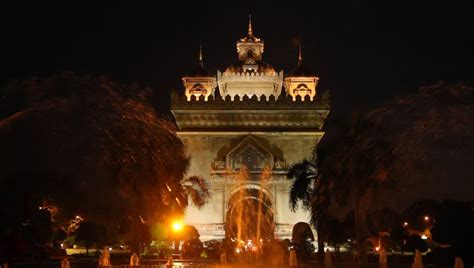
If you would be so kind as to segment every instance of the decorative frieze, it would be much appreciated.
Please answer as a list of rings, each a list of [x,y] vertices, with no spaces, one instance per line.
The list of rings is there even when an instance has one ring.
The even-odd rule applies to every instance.
[[[180,130],[203,129],[210,129],[214,130],[218,129],[227,130],[239,128],[242,130],[273,129],[272,130],[282,129],[305,130],[311,131],[321,129],[328,110],[317,111],[275,111],[272,113],[262,113],[258,110],[237,111],[231,110],[217,112],[207,111],[188,111],[174,110],[173,112]]]
[[[237,95],[241,97],[246,96],[250,98],[253,96],[257,96],[257,100],[261,100],[261,95],[278,97],[281,93],[283,81],[283,71],[277,74],[273,69],[272,71],[262,72],[246,72],[248,71],[238,72],[227,71],[223,73],[217,71],[217,81],[221,95],[225,100],[225,97],[230,96],[232,101],[244,100],[241,98],[237,99],[233,98]]]

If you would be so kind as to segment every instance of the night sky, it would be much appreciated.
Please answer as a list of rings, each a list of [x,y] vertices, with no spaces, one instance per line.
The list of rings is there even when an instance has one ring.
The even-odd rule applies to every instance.
[[[2,6],[2,63],[1,82],[67,70],[83,73],[104,74],[119,82],[136,82],[143,86],[150,86],[157,90],[161,111],[168,111],[169,89],[182,87],[180,77],[196,65],[199,43],[203,45],[205,66],[213,73],[218,69],[222,70],[237,60],[235,42],[246,34],[248,14],[252,14],[254,34],[265,41],[264,59],[278,70],[291,71],[297,63],[297,45],[301,40],[305,64],[320,76],[319,89],[330,89],[333,96],[332,114],[345,116],[355,111],[372,108],[393,97],[416,91],[420,85],[435,83],[440,80],[472,83],[474,75],[474,36],[473,1],[429,1],[423,3],[414,1],[370,1],[373,3],[354,1],[315,1],[310,5],[293,6],[289,1],[284,8],[271,8],[264,4],[248,4],[253,8],[217,8],[222,4],[205,6],[196,5],[183,8],[164,8],[161,1],[147,6],[140,1],[130,2],[126,5],[113,2],[106,4],[97,1],[93,4],[79,1],[74,4],[66,1],[48,4],[38,1],[31,3],[19,3],[14,6]]]

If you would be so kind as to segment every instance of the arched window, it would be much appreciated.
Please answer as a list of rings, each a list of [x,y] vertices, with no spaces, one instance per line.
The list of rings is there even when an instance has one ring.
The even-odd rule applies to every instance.
[[[249,49],[247,52],[247,57],[249,58],[253,58],[253,50]]]

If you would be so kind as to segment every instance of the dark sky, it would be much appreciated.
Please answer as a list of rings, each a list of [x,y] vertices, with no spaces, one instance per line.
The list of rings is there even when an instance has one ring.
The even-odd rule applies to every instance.
[[[265,41],[264,59],[278,70],[291,71],[297,63],[297,42],[302,41],[304,63],[320,76],[319,90],[330,89],[332,97],[331,115],[336,118],[347,118],[352,112],[370,109],[394,97],[415,92],[422,85],[434,83],[440,80],[473,83],[474,73],[474,1],[365,1],[312,1],[310,5],[297,6],[297,1],[287,1],[284,7],[270,7],[266,4],[247,3],[251,8],[221,8],[223,1],[207,6],[190,6],[181,1],[182,8],[164,8],[161,0],[146,5],[139,1],[127,1],[128,5],[112,1],[105,3],[101,1],[61,1],[55,2],[37,1],[28,2],[14,1],[15,5],[0,4],[1,62],[0,82],[50,74],[57,71],[68,70],[83,73],[104,74],[119,82],[136,82],[143,86],[151,86],[156,90],[161,111],[168,111],[169,90],[182,87],[180,77],[196,65],[199,43],[203,45],[205,64],[209,71],[221,70],[237,60],[235,42],[246,34],[248,14],[252,14],[254,34]],[[465,192],[469,184],[461,183],[461,188]]]
[[[472,82],[474,75],[474,36],[473,1],[428,1],[424,2],[410,1],[366,1],[315,1],[307,5],[288,2],[281,8],[249,2],[250,8],[219,8],[223,3],[206,6],[189,6],[182,3],[183,8],[164,8],[159,0],[148,6],[140,1],[131,1],[127,4],[78,1],[73,4],[67,1],[55,2],[34,1],[37,3],[19,3],[14,6],[2,6],[2,64],[1,81],[49,74],[56,71],[67,70],[107,75],[119,82],[134,82],[157,89],[165,111],[170,88],[181,87],[180,76],[190,70],[196,63],[199,44],[203,45],[205,64],[210,71],[221,70],[236,60],[235,41],[245,35],[248,15],[253,14],[254,34],[265,41],[264,59],[278,70],[289,71],[296,66],[297,40],[302,41],[304,63],[320,76],[319,89],[330,89],[333,96],[333,113],[343,115],[359,109],[363,110],[382,103],[391,97],[415,91],[420,85],[433,83],[439,80]]]

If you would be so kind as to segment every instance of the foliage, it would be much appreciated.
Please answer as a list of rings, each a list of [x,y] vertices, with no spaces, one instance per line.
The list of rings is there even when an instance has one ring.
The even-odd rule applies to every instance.
[[[424,198],[439,198],[439,194],[432,195],[438,191],[442,193],[441,198],[471,198],[473,193],[464,187],[460,187],[462,183],[470,179],[470,168],[474,163],[474,157],[472,153],[474,149],[474,140],[472,136],[474,132],[474,87],[462,84],[441,83],[420,88],[417,94],[398,98],[377,109],[370,112],[367,116],[375,135],[385,134],[390,142],[391,151],[394,156],[390,164],[390,179],[401,181],[400,188],[406,192],[413,188],[417,190],[417,199]],[[434,177],[438,183],[431,184]],[[453,189],[452,192],[445,193],[447,189]],[[380,130],[386,130],[381,133],[376,133]]]
[[[404,213],[404,218],[407,222],[409,227],[421,232],[426,229],[430,229],[434,243],[441,245],[443,250],[446,247],[451,248],[457,256],[462,256],[466,263],[474,261],[471,253],[474,249],[474,241],[470,238],[474,237],[472,226],[474,226],[474,213],[472,209],[474,206],[473,202],[464,201],[446,200],[441,202],[433,200],[424,200],[414,203],[407,208]],[[425,216],[429,216],[428,220],[423,219]]]
[[[290,207],[294,212],[298,207],[298,201],[301,200],[305,208],[310,208],[311,204],[313,191],[312,192],[311,184],[317,176],[317,169],[315,165],[309,161],[305,159],[290,166],[287,175],[288,179],[294,179],[292,185],[290,189]]]
[[[183,180],[190,161],[184,153],[183,144],[175,134],[175,124],[160,117],[152,105],[151,89],[131,84],[127,85],[116,83],[105,77],[62,72],[50,76],[11,82],[0,90],[0,160],[3,166],[0,176],[0,201],[16,206],[2,206],[0,211],[3,221],[0,229],[14,231],[28,218],[32,211],[46,200],[58,208],[55,220],[57,224],[65,224],[79,214],[84,220],[104,223],[111,234],[120,229],[121,218],[130,217],[136,222],[152,223],[165,220],[169,215],[182,213],[186,207],[189,194],[198,206],[202,206],[209,194],[206,186],[199,192],[199,187],[204,185],[202,179],[192,178]]]
[[[324,233],[325,237],[321,237],[321,239],[323,239],[328,242],[328,244],[332,245],[338,250],[340,246],[346,243],[348,235],[344,223],[335,218],[329,218],[325,220],[326,228],[325,226],[326,233]]]
[[[407,238],[406,242],[403,247],[405,251],[408,251],[415,252],[415,250],[419,250],[420,252],[424,252],[428,250],[428,247],[426,242],[418,235],[413,234],[415,235],[411,235]]]
[[[53,231],[52,238],[53,243],[60,244],[60,242],[64,241],[67,237],[67,235],[65,231],[61,229],[57,229]]]
[[[33,244],[41,245],[50,242],[52,237],[53,231],[50,213],[45,210],[37,210],[35,212],[27,223],[26,231],[27,235],[31,240]]]
[[[449,84],[441,83],[421,88],[417,94],[398,98],[355,119],[352,124],[342,129],[340,135],[326,135],[318,147],[318,173],[311,171],[316,169],[315,165],[307,161],[295,164],[288,177],[295,179],[290,195],[292,208],[296,205],[296,200],[302,200],[304,206],[312,207],[312,220],[318,219],[317,213],[327,211],[333,198],[338,205],[352,205],[354,210],[355,231],[362,259],[365,251],[364,243],[370,234],[367,217],[376,204],[373,200],[389,196],[379,194],[393,189],[406,192],[412,190],[410,198],[414,199],[436,193],[435,187],[443,184],[446,188],[452,188],[453,177],[459,182],[467,180],[470,173],[469,169],[474,163],[472,152],[474,148],[474,140],[472,136],[474,129],[474,87],[460,84]],[[458,191],[464,198],[472,196],[472,192],[459,184]],[[372,222],[372,229],[384,229],[390,226],[381,227],[388,223]],[[431,178],[436,178],[438,185],[432,185]],[[310,186],[314,178],[314,187]]]
[[[394,210],[390,208],[384,208],[382,209],[377,209],[370,212],[368,216],[368,223],[369,229],[372,235],[377,235],[381,233],[386,233],[390,235],[396,230],[402,227],[402,219],[401,215]]]
[[[183,180],[181,184],[183,188],[182,192],[184,197],[181,202],[185,204],[184,208],[188,205],[187,202],[189,196],[193,204],[199,208],[202,208],[208,201],[210,197],[209,187],[205,179],[199,176],[191,176]]]
[[[83,222],[76,232],[76,240],[84,244],[86,248],[87,252],[91,246],[95,244],[98,247],[102,246],[107,240],[105,226],[103,225],[92,222]]]
[[[152,240],[160,241],[164,241],[169,238],[168,237],[169,228],[165,227],[167,226],[159,222],[154,224],[151,227],[151,232]]]
[[[316,228],[318,235],[318,251],[321,257],[324,252],[324,247],[325,227],[328,225],[324,222],[327,217],[330,204],[329,189],[329,181],[324,177],[319,174],[315,163],[309,161],[305,159],[306,160],[291,165],[287,174],[287,178],[294,180],[290,189],[290,207],[294,212],[298,206],[298,201],[302,201],[303,208],[310,210],[311,217],[310,221]]]
[[[43,78],[37,78],[9,84],[3,92],[7,103],[13,103],[0,113],[5,116],[0,120],[0,134],[2,138],[2,151],[1,158],[8,168],[3,172],[5,180],[23,179],[29,181],[41,180],[38,184],[50,184],[51,188],[46,194],[57,200],[61,200],[62,207],[69,206],[92,218],[109,217],[120,211],[154,219],[160,218],[166,205],[162,200],[170,195],[165,185],[171,186],[179,185],[186,170],[188,161],[184,154],[182,144],[173,132],[174,128],[172,124],[160,118],[151,105],[150,89],[131,85],[123,85],[115,83],[104,77],[94,77],[69,73],[62,73]],[[88,202],[77,202],[85,195]],[[37,175],[44,174],[40,179]]]

